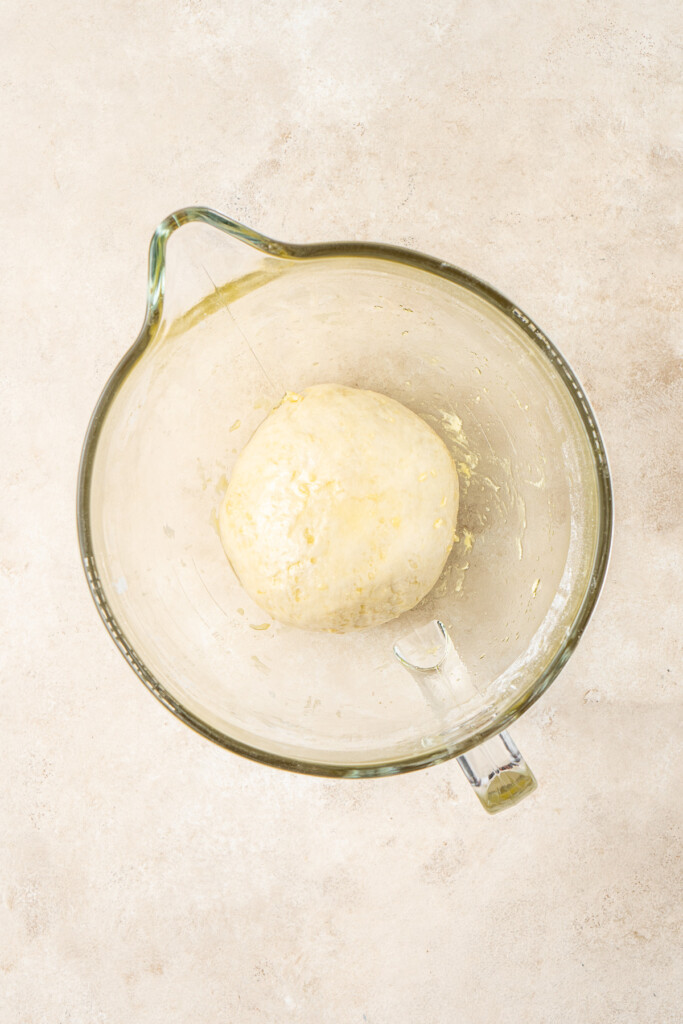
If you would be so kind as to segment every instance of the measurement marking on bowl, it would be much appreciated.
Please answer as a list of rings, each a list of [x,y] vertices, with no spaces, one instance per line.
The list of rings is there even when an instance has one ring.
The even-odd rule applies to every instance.
[[[228,615],[214,596],[201,573],[193,556],[191,560],[198,579],[211,600],[223,617],[227,619]]]
[[[200,264],[209,279],[214,289],[214,292],[221,304],[222,309],[227,313],[235,328],[243,340],[247,348],[253,357],[272,389],[276,392],[280,390],[268,373],[255,351],[241,326],[234,315],[230,305],[223,300],[220,290],[217,286],[204,264]]]

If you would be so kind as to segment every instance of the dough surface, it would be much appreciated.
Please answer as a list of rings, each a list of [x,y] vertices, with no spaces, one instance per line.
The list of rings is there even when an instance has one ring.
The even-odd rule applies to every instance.
[[[220,512],[219,525],[223,547],[242,585],[256,603],[277,620],[302,628],[341,631],[384,623],[416,605],[436,583],[453,545],[458,505],[458,477],[446,445],[422,419],[398,402],[379,393],[324,383],[287,396],[259,426],[237,460]]]

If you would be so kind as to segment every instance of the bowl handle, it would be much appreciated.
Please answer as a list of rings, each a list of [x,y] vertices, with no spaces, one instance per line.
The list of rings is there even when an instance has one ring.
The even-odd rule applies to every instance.
[[[536,779],[508,732],[503,730],[500,734],[486,741],[466,754],[459,756],[457,760],[485,810],[491,815],[514,805],[536,789],[537,785]]]
[[[439,730],[435,735],[425,738],[425,744],[430,745],[448,740],[449,722],[469,702],[478,695],[465,666],[456,651],[442,621],[434,620],[426,626],[413,631],[394,644],[394,655],[415,679],[426,702],[433,712]],[[503,731],[456,758],[486,812],[493,814],[513,806],[537,787],[536,779],[507,731]]]

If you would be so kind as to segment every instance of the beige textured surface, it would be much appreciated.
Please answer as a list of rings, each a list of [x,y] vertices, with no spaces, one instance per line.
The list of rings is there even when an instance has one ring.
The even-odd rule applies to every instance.
[[[573,3],[401,2],[133,2],[25,4],[10,0],[2,6],[3,217],[1,402],[0,705],[0,1024],[170,1024],[187,1021],[388,1024],[475,1022],[672,1024],[680,1019],[680,795],[681,461],[680,4],[675,0]],[[95,397],[142,321],[146,247],[155,224],[172,209],[195,202],[211,205],[268,233],[295,241],[359,238],[404,243],[451,260],[496,284],[535,317],[571,360],[595,404],[611,457],[619,512],[611,573],[599,608],[578,652],[546,697],[518,724],[514,733],[541,781],[538,792],[510,814],[487,819],[452,764],[394,780],[334,783],[278,773],[228,755],[189,732],[148,695],[119,655],[98,621],[77,560],[73,495],[79,448]]]

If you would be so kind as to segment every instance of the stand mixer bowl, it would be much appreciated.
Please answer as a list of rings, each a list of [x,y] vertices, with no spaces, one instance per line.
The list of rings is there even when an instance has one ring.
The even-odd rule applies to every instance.
[[[140,335],[109,379],[93,414],[83,448],[78,491],[79,540],[90,589],[112,638],[143,682],[174,713],[201,734],[233,751],[278,767],[327,776],[368,777],[411,770],[460,756],[500,733],[545,691],[570,656],[590,616],[606,572],[612,528],[612,498],[606,454],[594,416],[577,378],[557,350],[531,319],[492,288],[453,266],[404,248],[356,243],[298,246],[272,241],[209,209],[187,208],[165,219],[155,232],[150,249],[147,314]],[[440,581],[417,607],[383,626],[342,634],[307,632],[275,622],[248,598],[228,564],[218,535],[217,512],[236,458],[260,422],[285,393],[328,381],[385,393],[415,411],[444,439],[458,468],[461,493],[456,542]],[[436,623],[449,650],[446,674],[446,648],[432,659],[405,654],[431,637]],[[441,674],[439,700],[428,698],[433,673]]]

